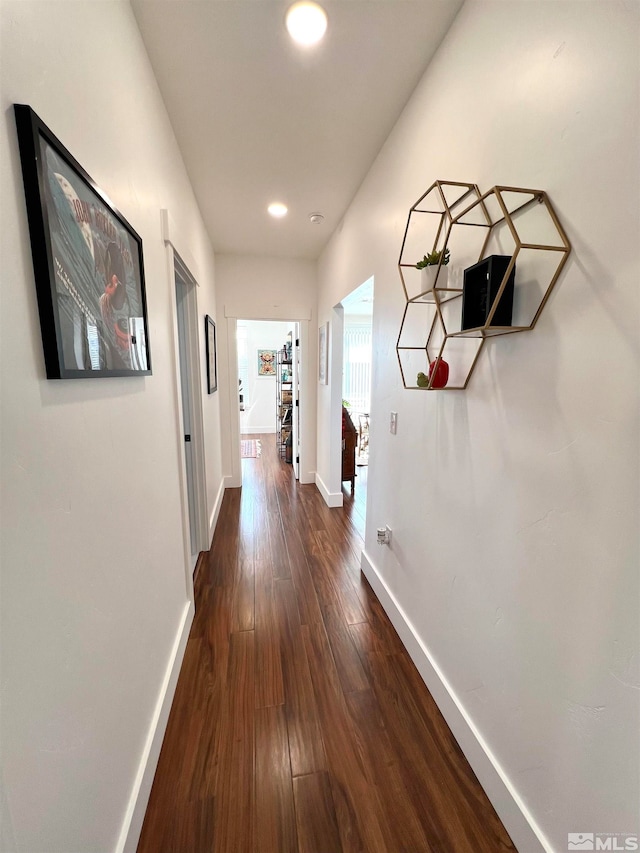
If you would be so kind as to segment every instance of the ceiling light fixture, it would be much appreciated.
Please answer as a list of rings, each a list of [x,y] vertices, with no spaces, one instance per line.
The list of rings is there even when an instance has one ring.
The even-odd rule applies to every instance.
[[[287,214],[288,210],[287,206],[283,204],[278,202],[274,202],[268,206],[268,213],[272,216],[276,218],[282,218]]]
[[[327,15],[323,8],[310,0],[300,0],[290,7],[286,16],[286,24],[288,32],[294,41],[303,46],[310,46],[319,42],[324,35],[327,27]]]
[[[315,212],[308,215],[309,220],[312,224],[317,225],[321,224],[325,217],[319,212]]]

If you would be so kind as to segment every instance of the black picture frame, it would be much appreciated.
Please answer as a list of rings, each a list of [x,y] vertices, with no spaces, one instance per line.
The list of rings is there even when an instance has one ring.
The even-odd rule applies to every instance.
[[[207,379],[208,395],[217,391],[218,384],[217,379],[217,362],[216,339],[216,326],[214,321],[209,315],[205,315],[205,334],[206,350],[207,372]]]
[[[142,239],[60,141],[29,106],[15,103],[14,108],[21,162],[47,379],[144,376],[152,374],[142,244]]]

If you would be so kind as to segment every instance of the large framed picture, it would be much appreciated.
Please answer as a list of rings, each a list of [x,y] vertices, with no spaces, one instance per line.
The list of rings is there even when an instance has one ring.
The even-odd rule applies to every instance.
[[[29,106],[16,104],[15,111],[47,379],[138,376],[151,374],[151,364],[141,238],[56,137]]]
[[[209,315],[205,315],[205,334],[206,348],[207,370],[207,378],[208,394],[214,393],[217,389],[217,364],[216,341],[216,328],[215,323]]]

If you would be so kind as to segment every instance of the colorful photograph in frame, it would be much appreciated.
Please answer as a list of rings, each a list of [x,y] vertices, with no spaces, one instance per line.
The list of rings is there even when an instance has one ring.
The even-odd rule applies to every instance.
[[[276,376],[276,350],[266,349],[258,349],[258,376]]]
[[[47,379],[138,376],[151,374],[151,365],[141,238],[69,152],[29,106],[16,104],[14,108],[17,128]]]

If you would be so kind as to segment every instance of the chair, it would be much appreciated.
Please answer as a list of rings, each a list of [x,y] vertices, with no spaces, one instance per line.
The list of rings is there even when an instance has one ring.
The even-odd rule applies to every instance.
[[[368,455],[369,431],[369,413],[359,413],[358,418],[358,456],[363,456]]]

